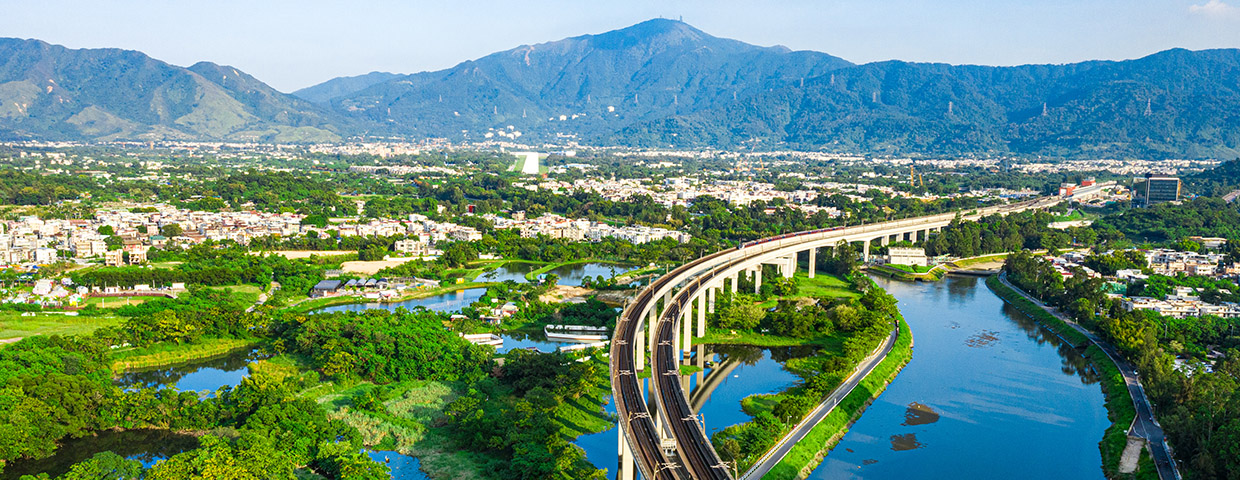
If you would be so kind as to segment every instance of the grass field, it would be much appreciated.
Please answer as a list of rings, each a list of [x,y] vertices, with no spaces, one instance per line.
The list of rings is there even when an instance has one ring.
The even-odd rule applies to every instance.
[[[86,297],[81,304],[83,306],[94,306],[102,308],[118,308],[124,306],[139,305],[153,298],[159,297]]]
[[[256,302],[259,296],[264,290],[258,286],[247,284],[240,285],[236,285],[215,287],[209,287],[213,290],[231,290],[242,298],[248,303],[252,303]]]
[[[817,298],[830,297],[846,297],[851,298],[861,296],[852,287],[849,282],[834,275],[823,273],[816,273],[815,278],[810,279],[804,271],[798,271],[794,277],[798,284],[798,292],[796,297],[813,297]]]
[[[71,316],[56,314],[38,314],[34,316],[24,317],[18,312],[0,314],[0,340],[22,338],[37,335],[83,335],[93,333],[97,328],[119,326],[125,319],[121,317],[109,316],[96,317],[80,316]]]
[[[925,273],[931,270],[931,267],[916,265],[887,264],[886,264],[888,267],[900,270],[911,273]]]

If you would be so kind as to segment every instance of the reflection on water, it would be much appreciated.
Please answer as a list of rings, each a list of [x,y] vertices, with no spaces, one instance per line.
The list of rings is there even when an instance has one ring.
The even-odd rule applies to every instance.
[[[266,356],[255,349],[244,349],[219,357],[165,367],[123,372],[118,375],[115,383],[125,389],[148,388],[173,388],[180,391],[192,391],[211,394],[224,385],[237,386],[248,373],[247,365]]]
[[[591,462],[596,468],[606,469],[608,478],[614,480],[617,476],[619,462],[618,457],[618,434],[614,426],[604,431],[578,437],[573,443],[583,449],[587,460]],[[608,415],[616,416],[616,409],[609,395],[605,400],[604,410]]]
[[[512,281],[520,283],[525,283],[527,274],[537,269],[538,265],[534,264],[517,262],[509,262],[495,269],[485,272],[474,279],[475,282],[497,282]]]
[[[391,303],[370,303],[339,305],[327,307],[317,310],[311,313],[358,312],[373,309],[382,309],[390,311],[395,311],[401,307],[410,310],[419,307],[438,312],[456,312],[478,300],[486,291],[485,287],[460,290],[430,297]]]
[[[1082,355],[1051,333],[1000,300],[977,279],[949,277],[942,282],[914,284],[875,279],[899,300],[899,308],[911,327],[915,341],[913,360],[864,414],[809,478],[816,479],[908,479],[911,475],[923,479],[993,478],[1016,479],[1103,479],[1098,443],[1108,423],[1098,382]]]
[[[940,418],[940,414],[936,413],[931,407],[915,402],[909,404],[905,414],[905,421],[900,425],[907,426],[913,426],[929,424],[937,422]]]
[[[892,435],[890,439],[892,451],[902,451],[913,450],[924,447],[924,445],[918,442],[915,432],[906,434]],[[876,459],[874,463],[878,463]]]
[[[43,459],[14,461],[5,466],[0,478],[5,480],[18,479],[24,475],[34,475],[45,473],[54,478],[68,472],[72,465],[89,459],[97,453],[111,451],[128,459],[140,461],[145,467],[149,467],[160,461],[182,452],[198,448],[198,439],[191,435],[174,433],[164,430],[142,429],[123,431],[102,431],[93,436],[88,436],[76,439],[66,438],[53,456]]]
[[[701,372],[688,376],[687,380],[691,407],[704,417],[708,436],[727,427],[746,422],[753,419],[741,409],[741,400],[753,394],[778,393],[799,381],[799,377],[785,370],[781,364],[789,359],[813,355],[814,347],[792,347],[764,348],[742,345],[719,345],[694,345],[694,355],[690,360],[691,365],[700,365],[698,358],[711,362],[710,366],[705,366]]]
[[[514,349],[534,349],[544,353],[549,353],[557,351],[559,347],[563,346],[576,344],[576,342],[563,342],[547,340],[543,332],[528,334],[520,332],[512,331],[498,334],[504,341],[503,346],[497,349],[497,353],[502,354]]]
[[[632,267],[623,265],[602,263],[583,263],[564,266],[551,270],[546,274],[556,274],[559,278],[557,285],[574,286],[580,286],[584,277],[588,276],[594,279],[602,278],[609,279],[632,269]]]

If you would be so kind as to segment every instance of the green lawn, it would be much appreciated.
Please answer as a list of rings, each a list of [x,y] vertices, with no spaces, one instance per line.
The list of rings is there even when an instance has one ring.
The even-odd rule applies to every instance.
[[[12,312],[0,313],[0,340],[22,338],[37,335],[81,335],[89,334],[102,327],[118,326],[125,320],[121,317],[109,316],[94,317],[82,316],[71,316],[56,314],[38,314],[24,318],[20,313]]]
[[[837,276],[824,273],[816,273],[815,278],[810,279],[804,271],[798,271],[794,277],[798,284],[798,292],[797,297],[813,297],[818,298],[833,297],[860,297],[859,293],[852,288],[849,282]]]
[[[242,284],[240,285],[235,285],[214,287],[210,287],[210,289],[217,290],[223,290],[227,289],[231,290],[242,298],[248,303],[252,303],[256,302],[259,296],[264,291],[261,287],[249,284]]]
[[[913,265],[891,264],[887,264],[888,267],[911,273],[925,273],[931,270],[932,267]]]
[[[135,305],[139,305],[155,297],[86,297],[81,304],[83,306],[94,306],[102,308],[118,308],[124,306]]]

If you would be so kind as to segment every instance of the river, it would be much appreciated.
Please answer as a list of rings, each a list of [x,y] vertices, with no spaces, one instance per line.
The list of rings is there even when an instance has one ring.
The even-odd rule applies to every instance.
[[[1103,480],[1098,443],[1109,423],[1100,386],[1086,359],[1047,330],[998,299],[979,279],[950,277],[939,283],[905,283],[877,278],[878,283],[899,300],[899,307],[911,328],[915,344],[913,359],[808,478],[886,480],[979,478],[1089,480]]]

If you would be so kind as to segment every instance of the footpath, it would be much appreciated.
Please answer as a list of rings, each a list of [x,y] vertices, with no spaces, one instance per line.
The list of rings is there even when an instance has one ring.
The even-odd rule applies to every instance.
[[[821,402],[799,423],[747,471],[741,476],[741,480],[760,479],[779,463],[796,444],[800,441],[838,405],[843,399],[849,395],[864,378],[870,374],[892,349],[899,331],[898,323],[891,333],[878,348],[862,361],[847,379]]]
[[[1110,344],[1078,324],[1069,316],[1033,297],[1009,282],[1005,272],[999,275],[999,279],[1003,284],[1087,337],[1091,342],[1100,348],[1117,367],[1123,377],[1132,399],[1137,415],[1127,434],[1145,439],[1149,446],[1157,467],[1160,480],[1180,480],[1181,477],[1160,425],[1155,418],[1144,389],[1139,380],[1139,373],[1132,364],[1123,359]]]

